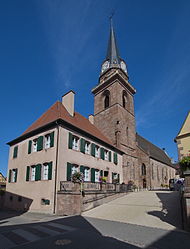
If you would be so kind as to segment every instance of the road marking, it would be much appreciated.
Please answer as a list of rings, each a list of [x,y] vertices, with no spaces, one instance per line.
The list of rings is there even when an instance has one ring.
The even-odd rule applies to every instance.
[[[54,223],[52,222],[47,224],[50,226],[51,226],[55,227],[60,228],[67,231],[73,231],[77,229],[67,226],[63,225],[59,223]]]
[[[57,235],[61,233],[56,231],[55,231],[48,228],[44,227],[40,225],[37,225],[33,226],[34,228],[46,233],[50,235]]]
[[[3,249],[4,248],[8,249],[17,245],[2,235],[0,233],[0,240],[1,248]]]
[[[25,238],[27,240],[32,242],[33,241],[39,240],[40,238],[41,237],[37,236],[30,232],[26,231],[22,229],[18,229],[11,231],[13,232],[20,236]]]

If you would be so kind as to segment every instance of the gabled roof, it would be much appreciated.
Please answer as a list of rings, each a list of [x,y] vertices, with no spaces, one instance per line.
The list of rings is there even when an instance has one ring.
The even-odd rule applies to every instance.
[[[88,119],[84,117],[80,114],[76,112],[75,112],[73,117],[71,116],[63,105],[60,101],[58,101],[54,104],[39,118],[18,138],[8,143],[8,144],[12,144],[15,141],[19,139],[22,140],[22,136],[24,140],[26,136],[39,129],[58,120],[61,120],[65,122],[65,123],[77,128],[85,132],[109,145],[114,146],[109,139],[102,134],[100,130],[93,125]]]
[[[144,151],[152,158],[158,161],[166,164],[170,166],[172,166],[171,160],[164,151],[147,140],[138,134],[136,134],[137,143],[138,147],[139,147]]]
[[[190,133],[190,111],[189,111],[184,122],[183,123],[183,124],[176,138],[178,138],[179,137]]]

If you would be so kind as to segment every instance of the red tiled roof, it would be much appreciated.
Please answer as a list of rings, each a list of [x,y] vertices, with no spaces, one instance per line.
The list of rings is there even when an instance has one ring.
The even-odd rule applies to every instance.
[[[74,126],[84,131],[101,140],[104,142],[113,146],[109,139],[102,134],[99,129],[96,128],[88,119],[84,117],[80,114],[76,112],[75,112],[73,117],[70,115],[60,101],[58,101],[50,107],[46,112],[31,125],[21,136],[25,135],[39,128],[59,119],[61,119]]]

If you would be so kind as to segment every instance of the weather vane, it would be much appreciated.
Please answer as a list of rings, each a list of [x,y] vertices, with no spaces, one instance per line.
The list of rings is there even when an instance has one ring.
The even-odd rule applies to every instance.
[[[112,27],[112,19],[115,13],[115,11],[113,10],[109,18],[110,19],[110,23]]]

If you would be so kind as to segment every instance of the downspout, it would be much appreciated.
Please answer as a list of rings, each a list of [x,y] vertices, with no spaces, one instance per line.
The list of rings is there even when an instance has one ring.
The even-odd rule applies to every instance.
[[[59,126],[57,121],[56,120],[57,128],[57,141],[56,152],[56,156],[55,171],[55,179],[54,194],[54,204],[53,211],[54,215],[56,211],[56,196],[57,192],[56,194],[57,184],[57,174],[58,158],[58,154],[59,138]]]

